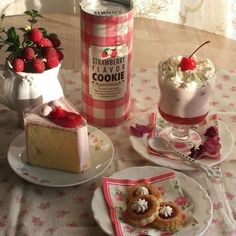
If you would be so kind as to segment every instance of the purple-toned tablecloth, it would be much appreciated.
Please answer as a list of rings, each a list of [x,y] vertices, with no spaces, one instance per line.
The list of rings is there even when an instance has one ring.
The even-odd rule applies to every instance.
[[[7,153],[10,143],[17,135],[23,131],[19,126],[17,114],[1,105],[0,108],[0,235],[12,235],[23,236],[42,235],[46,236],[51,235],[61,236],[70,235],[104,235],[103,231],[99,228],[93,217],[91,206],[91,202],[94,190],[101,184],[101,177],[80,185],[72,187],[56,188],[45,187],[32,184],[23,180],[12,171],[7,161]],[[131,166],[155,165],[142,157],[134,151],[129,140],[129,126],[134,123],[137,118],[156,110],[159,93],[157,82],[157,71],[154,69],[134,69],[132,79],[132,108],[129,119],[116,127],[108,128],[99,128],[110,137],[114,145],[115,151],[114,159],[111,165],[103,175],[109,176],[115,172]],[[222,179],[208,179],[203,172],[195,171],[185,171],[184,173],[195,179],[206,189],[210,196],[213,203],[214,212],[212,222],[205,235],[209,236],[236,235],[236,143],[234,140],[234,145],[233,150],[229,157],[220,165],[223,171],[223,175]],[[236,72],[217,71],[217,83],[211,101],[211,112],[219,112],[222,120],[229,128],[236,139]],[[81,92],[80,81],[80,71],[65,70],[61,70],[60,75],[66,96],[79,108],[81,103],[80,96]],[[2,84],[0,84],[0,91],[2,91]]]

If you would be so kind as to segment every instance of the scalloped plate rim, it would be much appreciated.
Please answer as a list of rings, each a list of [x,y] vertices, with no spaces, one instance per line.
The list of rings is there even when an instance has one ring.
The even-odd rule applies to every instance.
[[[135,171],[138,176],[141,172],[146,178],[147,176],[143,174],[146,173],[149,177],[154,175],[150,175],[151,169],[157,176],[158,170],[165,171],[173,171],[177,174],[177,178],[181,178],[180,183],[184,181],[186,183],[191,183],[190,187],[193,185],[201,191],[202,195],[202,199],[206,201],[206,206],[208,205],[209,218],[202,222],[205,226],[197,230],[196,226],[196,230],[192,236],[201,236],[205,233],[209,226],[211,222],[213,215],[213,205],[209,196],[206,191],[197,181],[190,177],[178,171],[173,170],[165,167],[149,166],[144,166],[140,167],[132,167],[116,172],[109,177],[118,178],[128,178],[125,174],[129,175],[130,171]],[[114,233],[111,221],[109,217],[109,214],[103,194],[101,186],[100,186],[95,190],[91,204],[92,211],[95,219],[98,224],[105,233],[109,235],[114,235]],[[185,184],[181,186],[183,191],[189,196],[197,198],[196,192],[191,194],[191,191],[187,191],[187,187]],[[203,210],[200,201],[195,201],[194,206],[198,205],[200,207],[194,207],[194,209]],[[184,231],[180,230],[174,235],[178,236],[182,236]],[[186,236],[190,236],[191,235],[187,232]],[[131,175],[130,178],[134,178]],[[100,203],[98,208],[98,202]],[[197,213],[202,215],[199,212]],[[101,212],[103,213],[101,216]],[[177,233],[180,232],[180,234]],[[142,178],[144,177],[139,177]]]
[[[147,153],[147,149],[142,136],[141,138],[129,135],[129,139],[131,143],[132,146],[136,152],[140,154],[141,157],[155,164],[166,167],[172,168],[178,170],[194,170],[197,168],[193,165],[189,164],[186,162],[180,160],[176,160],[170,159],[163,157],[158,157],[154,155]],[[223,142],[221,144],[225,147],[226,145],[225,136],[229,142],[230,140],[230,145],[226,144],[231,148],[227,148],[227,152],[222,159],[200,159],[199,161],[209,166],[217,165],[218,164],[222,162],[226,159],[227,159],[230,154],[231,153],[233,148],[234,140],[232,133],[229,129],[228,127],[223,121],[219,120],[219,124],[220,132],[224,131],[228,133],[228,135],[224,135],[224,139],[222,138]],[[145,146],[145,148],[142,147]]]
[[[64,171],[48,169],[47,168],[35,167],[28,165],[23,161],[21,157],[25,148],[24,141],[24,131],[19,134],[14,138],[9,147],[7,155],[8,162],[12,170],[19,176],[23,179],[34,184],[49,187],[67,187],[82,184],[96,178],[105,172],[110,165],[114,157],[114,147],[112,142],[108,136],[100,130],[93,126],[88,125],[88,130],[90,133],[90,135],[96,132],[107,140],[107,142],[110,146],[108,151],[104,152],[107,156],[105,161],[98,163],[96,167],[92,165],[93,171],[90,169],[83,173],[77,174]],[[61,182],[59,183],[51,183],[47,181],[47,179],[43,181],[43,178],[40,182],[36,180],[32,176],[35,172],[39,174],[40,179],[45,172],[47,175],[51,175],[60,178]],[[16,147],[20,150],[13,150],[15,146],[18,142],[20,143],[18,147]],[[25,175],[19,168],[26,168]],[[63,176],[69,182],[63,184]],[[21,166],[17,168],[17,163]],[[93,154],[92,158],[95,158],[95,155]],[[88,178],[84,177],[88,174]]]

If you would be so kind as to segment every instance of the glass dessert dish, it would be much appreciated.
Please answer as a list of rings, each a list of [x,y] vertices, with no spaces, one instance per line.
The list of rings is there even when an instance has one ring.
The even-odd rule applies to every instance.
[[[199,134],[191,128],[191,127],[204,121],[209,111],[209,101],[211,93],[215,83],[215,68],[212,62],[208,59],[199,60],[180,56],[173,56],[160,62],[158,66],[158,82],[160,89],[160,97],[158,107],[160,114],[168,123],[173,125],[163,130],[160,135],[172,141],[187,142],[197,145],[201,143],[201,138]],[[185,62],[185,60],[191,60],[189,65],[189,61]]]

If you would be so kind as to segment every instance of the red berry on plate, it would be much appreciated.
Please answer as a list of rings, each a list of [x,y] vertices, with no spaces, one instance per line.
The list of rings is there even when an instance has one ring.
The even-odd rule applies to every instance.
[[[24,71],[24,68],[25,64],[23,59],[21,58],[14,58],[12,65],[13,67],[13,71],[16,72],[20,72]]]
[[[42,39],[43,35],[41,31],[37,28],[34,28],[30,30],[28,34],[29,41],[30,39],[31,41],[36,43],[37,42],[38,42]]]
[[[44,61],[40,58],[36,58],[38,59],[34,59],[32,63],[32,66],[35,73],[41,73],[45,71],[45,65]]]
[[[181,59],[180,66],[180,67],[182,71],[193,70],[196,68],[196,61],[194,59],[186,57],[184,57]]]
[[[27,60],[32,60],[35,56],[35,52],[33,48],[27,47],[28,48],[24,48],[23,51],[23,58]]]
[[[37,42],[38,46],[43,47],[52,47],[53,46],[51,41],[47,38],[44,38],[44,37],[39,41]]]

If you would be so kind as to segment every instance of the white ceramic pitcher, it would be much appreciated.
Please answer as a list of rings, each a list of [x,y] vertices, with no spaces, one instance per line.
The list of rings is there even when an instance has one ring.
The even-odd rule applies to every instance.
[[[54,68],[46,70],[42,73],[31,73],[21,72],[15,73],[12,71],[10,63],[7,63],[7,65],[0,65],[0,78],[5,81],[0,81],[0,82],[4,82],[3,87],[4,94],[0,94],[0,102],[11,109],[17,111],[21,115],[23,111],[27,108],[32,108],[43,103],[60,98],[63,94],[63,90],[60,83],[58,79],[58,75],[61,64]]]

